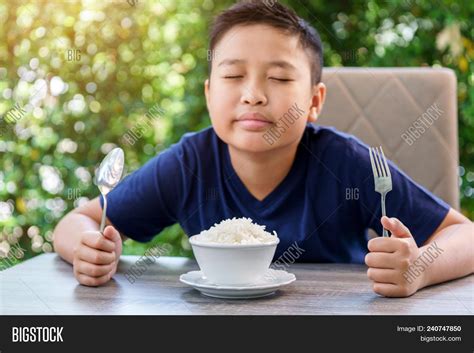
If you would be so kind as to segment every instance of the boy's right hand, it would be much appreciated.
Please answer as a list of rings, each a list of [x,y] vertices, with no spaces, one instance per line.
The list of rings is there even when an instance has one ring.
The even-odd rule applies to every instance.
[[[74,274],[79,283],[88,286],[98,286],[107,282],[115,274],[120,256],[122,251],[122,240],[118,231],[112,226],[107,226],[104,230],[104,235],[97,231],[84,232],[81,237],[79,245],[74,249],[73,264]]]

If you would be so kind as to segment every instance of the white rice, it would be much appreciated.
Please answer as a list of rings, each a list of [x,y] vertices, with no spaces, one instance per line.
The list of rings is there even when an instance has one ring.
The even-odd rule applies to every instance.
[[[233,218],[224,220],[208,229],[201,232],[200,234],[193,236],[193,240],[204,243],[236,244],[262,244],[273,243],[277,241],[277,234],[274,230],[273,234],[265,231],[265,227],[254,223],[251,218],[237,218]]]

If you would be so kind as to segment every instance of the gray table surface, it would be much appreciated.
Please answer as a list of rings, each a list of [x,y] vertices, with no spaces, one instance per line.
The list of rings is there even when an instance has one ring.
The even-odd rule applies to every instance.
[[[296,281],[278,291],[274,295],[257,299],[233,300],[207,297],[179,281],[179,275],[188,271],[198,269],[196,262],[188,258],[160,257],[132,285],[123,274],[138,260],[138,256],[122,256],[117,273],[111,281],[100,287],[87,287],[78,284],[73,275],[72,266],[65,262],[57,254],[43,254],[6,270],[0,273],[0,314],[22,315],[27,314],[49,315],[64,314],[92,315],[103,314],[134,314],[219,315],[223,314],[238,315],[244,314],[287,315],[355,314],[370,315],[429,315],[433,314],[474,315],[474,275],[424,289],[409,298],[388,298],[380,297],[372,291],[371,283],[366,276],[366,267],[362,265],[338,264],[293,264],[287,269],[296,275]]]

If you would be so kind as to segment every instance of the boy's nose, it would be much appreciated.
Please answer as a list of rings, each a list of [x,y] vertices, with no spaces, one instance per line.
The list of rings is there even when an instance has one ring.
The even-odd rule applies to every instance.
[[[267,99],[265,94],[260,90],[255,88],[248,87],[244,87],[241,99],[241,103],[243,104],[258,105],[264,105],[267,103]]]

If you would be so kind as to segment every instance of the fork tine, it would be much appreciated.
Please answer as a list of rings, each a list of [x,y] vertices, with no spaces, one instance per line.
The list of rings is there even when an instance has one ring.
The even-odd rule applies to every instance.
[[[369,151],[370,159],[372,167],[372,170],[375,177],[378,177],[378,172],[375,165],[373,153],[372,147],[369,147]]]
[[[383,173],[380,162],[379,161],[379,156],[377,148],[375,146],[374,151],[374,156],[375,162],[379,172],[378,175],[379,177],[383,177],[384,176]]]
[[[381,150],[381,146],[377,148],[378,154],[378,158],[382,172],[382,176],[385,177],[387,177],[387,175],[383,161]]]
[[[383,152],[382,147],[380,147],[382,155],[382,158],[385,165],[386,172],[388,177],[391,177],[390,169],[388,165],[387,160]]]

